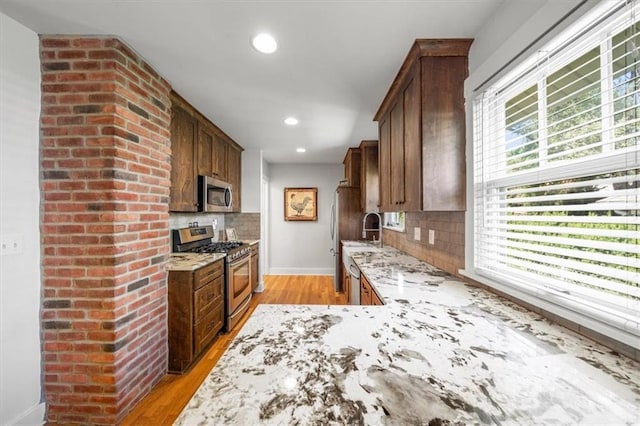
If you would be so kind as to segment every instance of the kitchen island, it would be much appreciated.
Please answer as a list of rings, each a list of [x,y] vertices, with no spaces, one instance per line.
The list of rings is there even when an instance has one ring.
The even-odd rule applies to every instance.
[[[382,306],[322,306],[260,305],[176,421],[177,425],[209,424],[640,424],[640,365],[485,290],[468,285],[427,264],[390,247],[353,253],[354,259],[386,304]]]

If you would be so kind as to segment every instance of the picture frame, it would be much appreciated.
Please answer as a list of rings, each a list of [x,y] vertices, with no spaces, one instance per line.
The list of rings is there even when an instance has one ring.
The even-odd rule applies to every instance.
[[[235,228],[225,228],[226,236],[227,241],[237,241],[237,235],[235,229]]]
[[[285,221],[317,221],[317,187],[312,188],[284,188],[284,217]]]

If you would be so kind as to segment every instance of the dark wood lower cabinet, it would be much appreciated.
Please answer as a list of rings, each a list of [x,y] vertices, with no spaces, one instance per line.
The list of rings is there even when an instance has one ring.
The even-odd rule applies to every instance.
[[[384,304],[372,286],[367,279],[364,274],[360,274],[360,304],[363,305],[384,305]]]
[[[168,281],[168,337],[169,353],[168,372],[182,374],[194,363],[214,339],[223,327],[224,321],[224,260],[222,259],[193,271],[170,271]]]

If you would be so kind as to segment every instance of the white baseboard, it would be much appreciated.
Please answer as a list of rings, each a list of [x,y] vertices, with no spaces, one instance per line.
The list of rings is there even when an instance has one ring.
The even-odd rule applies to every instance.
[[[268,275],[327,275],[334,276],[334,268],[275,268],[271,267],[269,271]]]
[[[40,426],[45,424],[44,418],[46,413],[46,404],[43,402],[39,403],[17,417],[7,423],[9,425],[36,426],[36,425]]]

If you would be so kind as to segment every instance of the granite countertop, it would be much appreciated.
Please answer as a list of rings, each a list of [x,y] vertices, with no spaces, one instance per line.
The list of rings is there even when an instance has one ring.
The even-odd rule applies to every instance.
[[[166,271],[193,271],[225,257],[227,255],[223,253],[171,253],[166,266]]]
[[[352,250],[352,257],[387,304],[383,306],[327,306],[259,305],[177,420],[176,425],[211,424],[591,424],[640,424],[640,365],[483,289],[468,285],[427,264],[390,247],[379,249],[367,247],[362,251]]]

